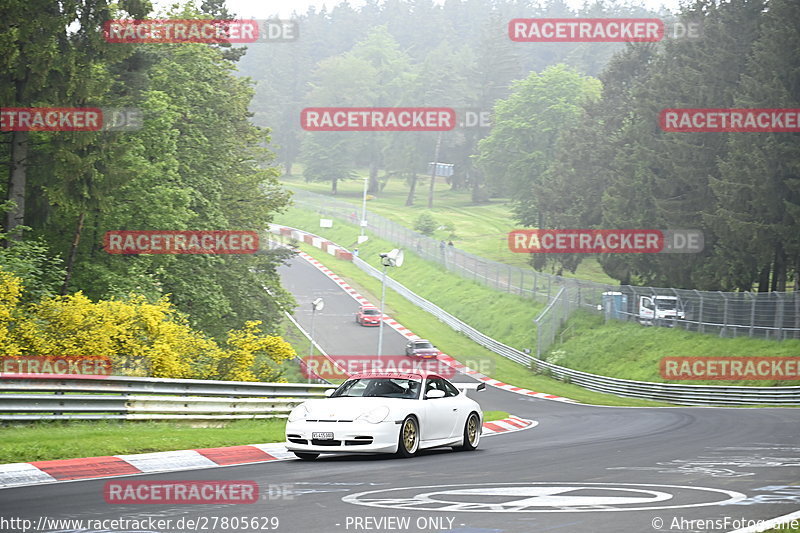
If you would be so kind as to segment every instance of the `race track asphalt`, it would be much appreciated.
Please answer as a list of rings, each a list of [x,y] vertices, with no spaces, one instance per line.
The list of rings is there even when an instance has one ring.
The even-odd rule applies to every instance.
[[[313,462],[294,460],[130,477],[126,480],[254,480],[260,487],[261,499],[253,504],[151,505],[111,505],[102,497],[106,479],[40,485],[0,490],[0,516],[37,520],[41,517],[103,520],[157,518],[173,520],[172,528],[141,528],[135,531],[278,531],[295,533],[360,531],[383,532],[535,533],[540,532],[721,532],[800,510],[800,409],[756,408],[618,408],[578,405],[527,397],[490,387],[487,391],[468,393],[486,409],[499,409],[539,423],[532,429],[484,438],[475,452],[424,451],[410,460],[384,456],[324,456]],[[295,295],[300,306],[295,316],[308,330],[311,300],[322,295],[326,304],[315,320],[315,338],[331,354],[373,354],[378,330],[359,326],[352,319],[358,304],[329,278],[298,258],[290,265],[279,270],[284,283]],[[403,354],[404,338],[390,328],[385,328],[385,354]],[[174,528],[180,519],[200,519],[206,528]],[[241,518],[259,518],[257,527],[242,527]],[[130,531],[117,528],[88,528],[80,531]],[[267,520],[273,516],[279,520],[277,529]],[[79,531],[76,527],[62,527],[59,531]]]

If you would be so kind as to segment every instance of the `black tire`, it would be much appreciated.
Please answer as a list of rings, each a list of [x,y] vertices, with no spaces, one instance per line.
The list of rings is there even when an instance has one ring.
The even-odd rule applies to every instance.
[[[474,411],[468,417],[464,427],[463,440],[463,444],[455,449],[457,450],[470,451],[475,450],[479,445],[481,433],[480,418]]]
[[[417,419],[412,416],[407,416],[400,426],[397,455],[406,458],[414,456],[417,452],[419,448],[420,440],[419,425]]]
[[[307,452],[293,452],[299,459],[309,461],[314,460],[320,455],[319,453]]]

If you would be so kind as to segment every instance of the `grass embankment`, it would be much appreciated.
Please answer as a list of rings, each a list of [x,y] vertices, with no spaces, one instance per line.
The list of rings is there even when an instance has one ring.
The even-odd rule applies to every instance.
[[[437,265],[424,261],[411,252],[406,252],[406,261],[401,268],[393,268],[387,274],[429,300],[481,331],[518,349],[535,347],[535,331],[531,320],[542,310],[542,304],[511,294],[498,292],[447,272]],[[417,334],[433,341],[439,349],[465,364],[497,379],[529,389],[567,397],[583,402],[604,405],[639,406],[656,406],[665,404],[598,393],[533,373],[528,369],[482,347],[433,317],[393,291],[387,288],[386,312]],[[350,262],[338,259],[314,247],[301,243],[300,248],[346,279],[358,291],[375,303],[379,303],[380,281],[363,272]],[[318,218],[315,214],[294,209],[280,217],[276,222],[311,231],[341,245],[350,246],[356,241],[358,228],[336,221],[333,228],[318,228]],[[378,254],[390,250],[393,244],[373,237],[359,247],[361,258],[378,267]]]
[[[310,341],[297,327],[289,318],[284,317],[281,326],[281,334],[282,338],[291,344],[295,351],[298,357],[307,357],[309,353]],[[287,382],[294,383],[304,383],[309,379],[303,372],[297,359],[292,361],[287,361],[283,366],[283,372],[282,376]],[[317,356],[321,355],[318,349],[314,346],[312,355]]]
[[[800,355],[800,341],[774,341],[745,338],[731,339],[667,328],[643,327],[637,324],[612,321],[604,324],[601,316],[579,312],[568,323],[563,343],[554,345],[546,358],[559,365],[607,376],[648,381],[664,382],[660,375],[659,361],[666,356],[763,356]],[[451,274],[407,251],[407,262],[400,268],[390,269],[389,275],[484,333],[518,349],[535,347],[535,331],[531,321],[542,310],[542,305],[517,296],[499,292]],[[393,292],[386,309],[402,323],[417,333],[432,340],[444,351],[471,366],[487,364],[496,370],[484,372],[498,379],[531,389],[570,397],[576,400],[607,405],[658,405],[652,402],[624,399],[593,392],[536,375],[524,368],[484,349],[437,321]],[[278,221],[311,231],[350,248],[354,243],[359,229],[337,220],[331,229],[318,227],[318,215],[293,208]],[[380,283],[348,262],[339,260],[311,246],[303,245],[304,250],[372,294],[380,294]],[[373,237],[359,247],[361,258],[378,267],[378,253],[388,251],[394,245]],[[797,384],[796,382],[762,381],[756,382],[692,381],[687,383],[754,385],[766,386]]]
[[[721,357],[734,356],[763,357],[800,356],[800,340],[775,341],[743,337],[735,338],[721,338],[715,335],[697,333],[684,330],[659,327],[643,327],[637,324],[612,321],[606,324],[601,316],[582,312],[576,314],[570,319],[563,343],[553,347],[545,358],[551,362],[566,367],[603,375],[643,381],[668,382],[660,374],[659,362],[665,357]],[[720,385],[753,386],[797,386],[799,381],[777,380],[726,381],[722,380],[691,380],[677,383]]]
[[[40,422],[1,427],[0,432],[0,463],[87,457],[215,447],[274,442],[283,442],[285,420],[279,419],[264,420],[242,420],[219,422],[188,422],[106,421],[88,421]]]
[[[417,188],[415,205],[410,207],[404,206],[409,191],[406,182],[396,179],[388,181],[382,192],[367,202],[367,210],[412,229],[418,216],[428,211],[440,225],[452,224],[456,234],[451,239],[451,232],[444,229],[437,230],[432,238],[448,241],[452,240],[456,247],[474,254],[507,264],[528,267],[528,255],[510,252],[507,242],[507,233],[521,226],[513,219],[509,199],[493,199],[488,203],[477,205],[472,203],[470,191],[454,191],[445,182],[436,183],[433,209],[427,209],[428,178],[422,176]],[[612,284],[618,283],[605,274],[596,259],[588,256],[573,274],[565,271],[563,276]],[[360,180],[339,181],[336,199],[352,203],[358,207],[357,212],[361,212],[364,183]],[[287,179],[284,175],[283,179],[286,187],[306,190],[320,194],[330,195],[330,182],[306,182],[299,178]]]
[[[0,464],[8,463],[114,455],[267,443],[285,441],[285,419],[270,419],[265,420],[241,420],[221,422],[147,422],[85,421],[41,422],[0,428]],[[499,420],[507,417],[508,413],[501,411],[485,411],[484,416],[485,421]]]

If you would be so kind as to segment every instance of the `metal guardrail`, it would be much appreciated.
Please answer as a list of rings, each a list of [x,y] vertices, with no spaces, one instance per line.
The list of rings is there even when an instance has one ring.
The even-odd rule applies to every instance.
[[[40,377],[5,377],[0,380],[0,421],[53,420],[88,420],[107,419],[130,420],[209,420],[285,418],[293,407],[307,399],[324,397],[324,390],[331,387],[325,384],[269,383],[128,377],[122,376],[94,377],[65,377],[44,375]]]

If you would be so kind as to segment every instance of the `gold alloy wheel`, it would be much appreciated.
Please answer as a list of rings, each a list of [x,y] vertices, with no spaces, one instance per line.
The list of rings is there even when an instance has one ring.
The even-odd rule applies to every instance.
[[[406,421],[403,428],[403,443],[407,452],[413,453],[415,451],[417,438],[417,432],[416,425],[413,420],[409,418]]]
[[[413,456],[418,452],[420,440],[419,425],[417,419],[412,415],[408,415],[403,421],[398,436],[398,441],[396,455],[400,457],[408,458]]]
[[[469,418],[468,422],[467,431],[469,442],[472,446],[475,446],[478,436],[478,426],[477,417],[473,413]]]

